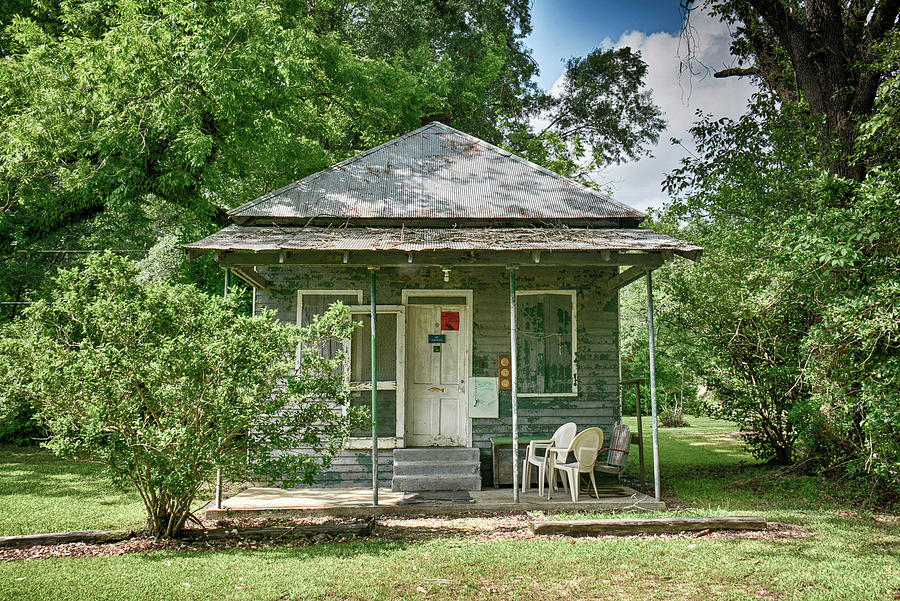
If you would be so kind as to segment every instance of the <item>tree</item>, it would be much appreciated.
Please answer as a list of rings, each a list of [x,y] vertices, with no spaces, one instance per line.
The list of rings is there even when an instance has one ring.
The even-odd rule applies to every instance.
[[[42,284],[65,260],[35,250],[101,248],[148,249],[161,234],[177,234],[182,241],[199,238],[226,224],[225,210],[418,126],[426,103],[440,104],[443,93],[396,57],[358,54],[344,36],[319,29],[323,14],[331,3],[317,3],[305,12],[294,2],[257,3],[244,0],[198,3],[75,0],[61,3],[14,3],[1,16],[5,57],[0,66],[0,242],[0,257],[6,264],[0,275],[0,296],[13,302],[38,298]]]
[[[700,346],[698,370],[717,393],[714,413],[736,420],[752,433],[750,441],[758,455],[786,463],[799,454],[811,465],[840,469],[896,490],[900,489],[900,396],[897,389],[900,349],[896,295],[900,236],[897,199],[900,195],[897,154],[878,150],[900,134],[892,99],[897,76],[886,80],[879,91],[876,114],[861,127],[860,151],[875,157],[863,182],[838,177],[817,165],[814,152],[820,132],[803,109],[782,106],[766,95],[758,96],[749,113],[736,120],[703,118],[691,129],[698,151],[666,179],[673,201],[664,213],[663,227],[706,246],[704,262],[670,271],[663,284],[673,302],[668,318]],[[883,60],[897,63],[896,37]]]
[[[708,408],[713,415],[737,421],[748,434],[747,442],[756,456],[783,464],[791,463],[803,423],[808,420],[810,389],[803,372],[809,356],[803,343],[814,320],[813,308],[822,272],[799,268],[792,260],[791,238],[797,233],[788,228],[795,216],[817,212],[825,197],[812,192],[819,173],[808,157],[815,144],[812,127],[798,111],[781,111],[773,97],[762,95],[756,98],[749,113],[736,120],[703,117],[691,130],[697,153],[682,160],[682,166],[667,177],[666,187],[673,200],[664,213],[661,227],[695,240],[707,249],[702,263],[670,269],[660,283],[671,302],[659,319],[671,325],[677,338],[690,341],[698,348],[687,357],[715,395],[716,403]]]
[[[823,128],[818,147],[824,163],[834,174],[862,181],[866,171],[866,162],[859,156],[854,157],[860,122],[872,114],[877,88],[889,72],[875,66],[877,45],[899,28],[900,0],[863,0],[848,2],[832,0],[711,0],[707,2],[713,12],[734,27],[733,53],[743,66],[717,71],[716,77],[753,76],[785,104],[804,104],[813,115],[822,119]]]
[[[354,3],[344,3],[344,12],[332,22],[343,29],[356,51],[370,58],[392,58],[427,84],[431,96],[423,99],[423,122],[432,119],[445,120],[455,127],[496,144],[504,143],[510,123],[525,124],[529,119],[537,88],[533,80],[539,69],[523,39],[531,33],[530,3],[522,0],[368,0]]]
[[[233,477],[267,476],[288,486],[298,482],[310,483],[343,447],[360,413],[349,408],[349,392],[340,373],[341,355],[326,360],[316,350],[324,341],[347,338],[353,330],[346,307],[336,306],[306,329],[280,324],[267,315],[254,317],[238,314],[239,295],[211,298],[192,286],[157,280],[142,286],[135,281],[139,272],[132,261],[108,253],[88,257],[83,267],[60,271],[52,297],[34,303],[0,336],[0,374],[4,390],[27,396],[36,407],[38,417],[51,433],[46,446],[57,454],[102,463],[115,482],[137,489],[148,513],[147,534],[174,537],[184,528],[197,493],[219,466]],[[302,344],[300,368],[294,373],[297,346]],[[318,457],[298,452],[300,448],[312,449]]]
[[[544,131],[555,131],[563,140],[580,139],[589,147],[595,160],[600,163],[617,163],[628,159],[635,160],[657,142],[659,133],[665,125],[660,108],[653,103],[650,91],[642,88],[648,67],[639,54],[627,47],[607,50],[597,49],[585,56],[568,59],[561,89],[558,96],[548,96],[543,100],[550,120]]]
[[[590,183],[587,173],[604,165],[635,159],[647,154],[665,125],[661,109],[653,102],[651,92],[643,88],[647,67],[639,54],[627,47],[616,49],[596,49],[584,57],[568,59],[561,89],[554,93],[542,93],[534,96],[533,113],[546,123],[539,131],[532,131],[531,125],[519,124],[509,135],[511,148],[532,160],[564,175]]]
[[[311,2],[231,0],[195,3],[124,0],[15,0],[0,7],[0,207],[0,299],[23,303],[40,297],[55,270],[70,265],[71,255],[44,252],[48,250],[118,249],[145,252],[162,236],[176,235],[181,243],[202,237],[227,224],[226,210],[406,132],[428,120],[439,119],[572,176],[584,175],[588,159],[613,160],[643,152],[658,132],[656,109],[639,87],[646,66],[626,51],[598,52],[570,64],[571,80],[579,84],[554,101],[538,92],[533,80],[538,68],[523,41],[531,29],[529,3],[522,0],[368,0]],[[186,269],[191,280],[208,291],[221,287],[221,272],[204,257]],[[539,135],[528,128],[536,112],[549,110],[548,102],[559,108],[560,127]],[[0,305],[0,320],[14,316],[21,305]]]

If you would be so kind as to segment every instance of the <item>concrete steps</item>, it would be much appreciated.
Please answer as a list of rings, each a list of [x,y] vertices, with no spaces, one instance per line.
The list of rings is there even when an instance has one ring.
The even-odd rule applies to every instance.
[[[403,492],[436,491],[481,491],[479,449],[462,447],[429,447],[427,448],[416,448],[394,449],[394,473],[392,481],[392,490]]]

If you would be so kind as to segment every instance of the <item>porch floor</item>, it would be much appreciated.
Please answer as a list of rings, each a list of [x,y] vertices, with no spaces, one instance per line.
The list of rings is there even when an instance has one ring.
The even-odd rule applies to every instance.
[[[249,488],[223,501],[223,509],[207,509],[206,516],[211,519],[292,516],[366,517],[370,516],[416,514],[439,515],[466,513],[501,513],[535,511],[588,511],[665,510],[665,504],[626,486],[598,486],[600,499],[582,492],[574,504],[567,492],[559,489],[550,500],[540,496],[534,488],[521,493],[519,504],[513,504],[513,492],[510,488],[453,493],[422,493],[394,492],[387,488],[379,488],[379,507],[372,506],[372,490],[365,488],[325,488],[285,489],[262,487]]]

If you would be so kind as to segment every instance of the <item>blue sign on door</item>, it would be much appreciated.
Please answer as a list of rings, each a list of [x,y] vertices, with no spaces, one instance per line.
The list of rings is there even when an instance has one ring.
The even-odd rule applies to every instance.
[[[446,342],[446,335],[440,334],[442,335],[428,335],[428,344],[440,344]]]

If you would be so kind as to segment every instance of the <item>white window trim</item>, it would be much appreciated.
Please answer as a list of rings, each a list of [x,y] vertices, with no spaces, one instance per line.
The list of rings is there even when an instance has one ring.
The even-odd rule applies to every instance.
[[[523,296],[530,296],[547,294],[562,295],[568,295],[571,297],[572,315],[572,383],[571,392],[553,393],[528,393],[518,392],[516,397],[525,398],[569,398],[578,396],[577,352],[577,290],[516,290],[516,297]]]
[[[376,305],[377,314],[397,314],[397,336],[396,347],[397,359],[396,380],[377,381],[376,386],[379,391],[396,391],[395,401],[396,405],[395,411],[396,417],[395,432],[400,434],[392,437],[378,437],[378,449],[404,448],[405,404],[405,339],[406,335],[405,314],[405,307],[401,305]],[[366,391],[371,391],[371,382],[351,382],[351,347],[350,340],[344,340],[345,360],[345,372],[350,390],[355,392]],[[347,449],[372,449],[371,437],[350,437]],[[349,306],[350,314],[371,316],[371,306],[359,304]]]
[[[358,304],[349,306],[352,314],[370,314],[370,305],[362,305],[363,299],[363,289],[345,290],[321,289],[298,289],[296,293],[296,324],[301,327],[302,307],[303,295],[340,296],[355,296]],[[378,390],[397,390],[398,405],[397,409],[398,419],[398,432],[403,432],[401,422],[405,406],[403,392],[398,386],[397,382],[378,382]],[[344,340],[343,345],[345,353],[345,372],[351,391],[371,390],[371,383],[350,384],[349,380],[350,376],[350,340]],[[378,448],[387,450],[404,447],[404,441],[402,436],[396,437],[378,437]],[[371,437],[352,437],[345,448],[359,450],[372,448]],[[401,342],[405,344],[405,320],[402,315],[398,320],[398,330],[400,338],[398,342],[398,348],[402,353],[403,349]],[[390,309],[398,306],[392,305],[378,305],[378,313],[395,311],[382,311],[382,309]],[[398,377],[403,373],[404,363],[400,361],[398,367]],[[404,308],[400,307],[400,313],[404,314]],[[254,287],[254,301],[256,291]]]
[[[328,296],[332,295],[351,296],[356,295],[358,304],[362,304],[363,292],[361,289],[353,290],[336,290],[314,289],[301,289],[296,291],[296,325],[302,326],[301,320],[302,314],[302,301],[303,295],[311,295]]]
[[[409,305],[409,297],[462,297],[466,299],[466,305],[470,310],[470,316],[473,300],[473,289],[402,289],[401,294],[402,299],[401,301],[403,305]]]

